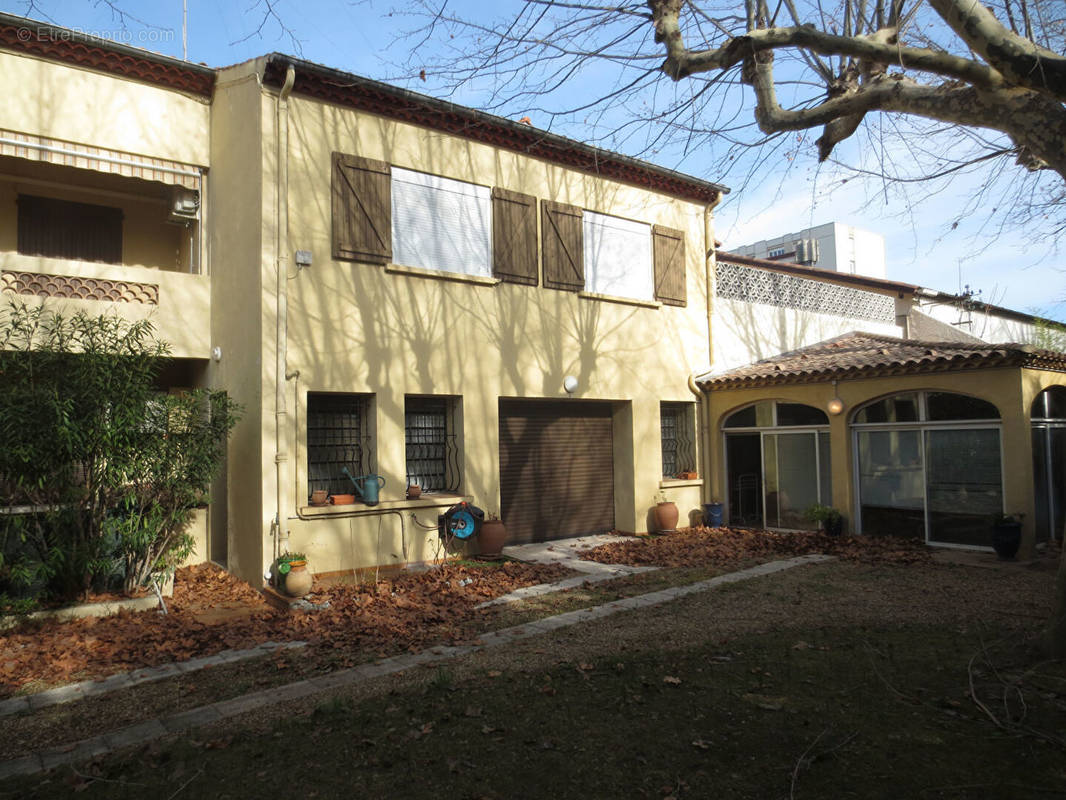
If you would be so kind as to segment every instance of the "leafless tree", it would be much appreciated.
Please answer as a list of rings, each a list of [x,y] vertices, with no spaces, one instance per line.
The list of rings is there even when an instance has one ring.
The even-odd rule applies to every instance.
[[[916,0],[694,0],[618,0],[527,0],[512,7],[486,4],[467,14],[452,12],[447,0],[421,0],[419,25],[408,40],[415,73],[498,111],[532,116],[547,128],[563,119],[584,121],[607,146],[681,165],[694,152],[714,171],[712,178],[743,186],[770,162],[779,174],[807,152],[902,192],[906,200],[942,188],[948,180],[980,168],[987,179],[957,216],[982,209],[995,219],[1047,223],[1041,232],[1058,232],[1066,222],[1063,178],[1066,174],[1066,5],[1059,0]],[[420,52],[441,53],[427,64]]]

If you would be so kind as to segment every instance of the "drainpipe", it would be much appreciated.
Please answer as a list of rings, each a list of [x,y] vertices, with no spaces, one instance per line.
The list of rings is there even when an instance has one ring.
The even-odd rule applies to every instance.
[[[285,506],[288,468],[286,391],[287,373],[287,305],[288,229],[288,176],[287,161],[288,139],[288,98],[295,82],[295,68],[290,64],[287,68],[284,82],[279,92],[276,109],[277,159],[276,203],[275,207],[276,221],[275,232],[277,309],[276,328],[275,405],[275,465],[276,473],[275,558],[288,548],[288,512]]]
[[[715,265],[716,261],[715,240],[713,230],[713,212],[723,199],[723,194],[719,193],[713,202],[705,206],[704,217],[705,293],[706,299],[706,318],[708,353],[708,367],[713,366],[714,360],[712,323],[715,292]],[[709,428],[710,421],[709,400],[706,394],[700,390],[695,381],[695,372],[688,376],[688,389],[696,396],[699,415],[699,431],[702,432],[703,445],[700,449],[702,465],[700,473],[703,478],[703,502],[710,502],[713,498],[713,486],[711,482],[711,441],[713,436]]]

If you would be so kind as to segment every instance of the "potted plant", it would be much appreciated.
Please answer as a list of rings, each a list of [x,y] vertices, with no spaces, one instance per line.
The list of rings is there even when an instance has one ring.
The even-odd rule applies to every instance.
[[[496,513],[490,511],[482,522],[478,534],[480,553],[481,558],[497,559],[502,556],[502,549],[508,538],[508,533],[505,525]]]
[[[808,521],[820,523],[825,534],[832,536],[840,536],[843,529],[843,518],[840,511],[833,507],[815,503],[806,509],[804,515]]]
[[[276,571],[278,588],[293,597],[301,597],[310,592],[313,584],[313,577],[307,568],[307,559],[304,553],[287,551],[278,558]]]
[[[1024,514],[1014,514],[1000,515],[994,518],[992,528],[992,545],[999,558],[1003,560],[1014,559],[1020,546],[1022,522]]]
[[[661,491],[656,494],[656,506],[654,510],[656,529],[659,533],[665,533],[676,532],[676,527],[679,517],[679,511],[675,503],[667,499],[664,493]]]

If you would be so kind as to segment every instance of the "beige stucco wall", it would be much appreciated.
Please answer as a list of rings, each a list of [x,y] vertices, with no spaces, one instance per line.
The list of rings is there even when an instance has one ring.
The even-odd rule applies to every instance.
[[[806,385],[784,385],[749,389],[715,390],[707,395],[707,406],[710,413],[712,438],[706,441],[712,463],[713,493],[718,500],[727,497],[724,438],[721,422],[734,410],[759,400],[777,400],[806,404],[824,409],[835,395],[845,402],[844,414],[829,417],[832,472],[832,502],[846,517],[848,528],[856,517],[857,497],[854,482],[854,462],[849,424],[855,410],[869,401],[886,395],[915,390],[948,391],[971,395],[992,403],[1000,410],[1004,501],[1004,513],[1025,514],[1023,526],[1023,555],[1031,550],[1034,540],[1034,507],[1032,451],[1029,410],[1037,394],[1050,385],[1066,385],[1066,373],[1014,368],[990,369],[839,381],[835,390],[831,381],[812,382]]]
[[[257,586],[261,582],[264,562],[269,562],[269,552],[264,552],[273,506],[264,499],[264,471],[272,468],[273,451],[264,449],[264,403],[273,398],[270,390],[263,392],[264,336],[260,298],[264,290],[265,255],[262,201],[263,191],[263,145],[260,127],[261,92],[252,64],[228,70],[218,82],[212,110],[211,145],[212,175],[208,185],[208,205],[211,210],[208,244],[211,278],[211,345],[220,348],[220,360],[212,360],[207,379],[211,386],[224,389],[243,407],[241,419],[230,437],[225,474],[214,484],[210,536],[219,540],[229,569]]]
[[[7,52],[0,52],[0,72],[5,78],[4,102],[0,104],[0,128],[204,166],[208,165],[210,113],[209,101],[171,90],[71,66]]]
[[[730,299],[716,298],[714,302],[713,329],[714,358],[713,365],[715,371],[722,371],[745,365],[854,331],[860,331],[897,337],[903,336],[903,328],[896,324],[834,314],[808,311]]]
[[[376,470],[387,479],[381,500],[404,507],[405,467],[403,417],[405,394],[462,395],[463,494],[485,509],[499,509],[498,398],[562,398],[565,375],[579,378],[575,400],[611,401],[615,409],[615,518],[618,529],[643,531],[661,479],[659,402],[692,400],[685,382],[689,373],[708,362],[703,207],[426,129],[295,97],[290,100],[289,146],[289,249],[312,250],[315,265],[304,271],[288,268],[287,372],[300,374],[287,382],[287,400],[291,405],[288,497],[295,517],[307,494],[304,421],[307,392],[363,392],[375,395]],[[484,185],[501,187],[686,232],[688,307],[651,307],[580,297],[573,293],[509,284],[487,285],[393,272],[380,266],[331,260],[331,152],[335,150]],[[394,514],[312,521],[290,518],[291,546],[310,553],[316,571],[329,571],[404,560],[415,561],[435,558],[435,538]],[[275,376],[271,337],[272,265],[264,260],[263,395]],[[665,488],[685,510],[699,505],[699,484]],[[263,425],[261,445],[264,465],[274,453],[273,428]],[[263,126],[274,119],[274,96],[264,94]],[[412,509],[422,523],[435,524],[437,510]],[[263,483],[268,498],[273,484],[270,476]],[[271,163],[264,145],[264,165]]]

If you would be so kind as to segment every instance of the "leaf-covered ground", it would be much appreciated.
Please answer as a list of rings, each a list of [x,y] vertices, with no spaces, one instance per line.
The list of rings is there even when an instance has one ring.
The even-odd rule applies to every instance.
[[[309,599],[318,604],[329,601],[329,609],[313,613],[283,613],[267,605],[257,590],[213,565],[203,564],[179,570],[166,617],[154,610],[63,622],[29,622],[16,629],[0,633],[0,699],[23,690],[40,689],[72,681],[91,679],[138,668],[210,655],[226,649],[245,649],[266,641],[308,640],[312,651],[329,651],[332,663],[340,668],[383,654],[459,638],[462,624],[479,614],[474,606],[520,587],[550,581],[568,573],[563,567],[506,562],[483,566],[449,564],[443,568],[360,584],[338,585],[316,590]]]
[[[745,529],[695,527],[667,535],[635,538],[603,545],[582,554],[583,558],[601,563],[669,567],[718,566],[756,560],[767,560],[816,553],[830,554],[845,560],[865,562],[929,563],[932,551],[919,540],[893,537],[878,537],[828,536],[820,532],[776,531]]]

